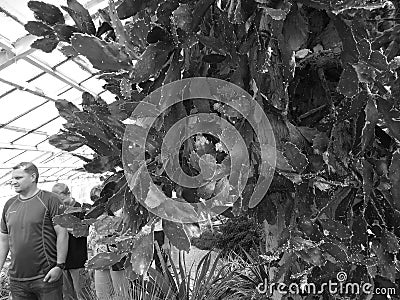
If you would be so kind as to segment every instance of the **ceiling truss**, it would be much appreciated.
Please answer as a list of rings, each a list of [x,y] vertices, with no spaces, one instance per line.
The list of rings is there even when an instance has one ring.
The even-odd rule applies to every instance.
[[[61,59],[50,64],[38,50],[31,48],[31,44],[35,41],[37,37],[29,34],[22,36],[14,41],[7,39],[3,33],[6,28],[1,28],[0,33],[0,87],[8,87],[0,90],[0,138],[0,186],[8,184],[12,168],[15,164],[29,157],[29,161],[34,162],[40,170],[40,177],[43,182],[58,180],[77,179],[85,177],[93,177],[97,175],[82,172],[83,162],[77,157],[68,152],[62,151],[53,147],[48,144],[48,139],[51,134],[47,129],[54,124],[60,129],[62,122],[59,115],[49,114],[46,110],[50,103],[55,102],[62,98],[72,102],[76,105],[80,105],[80,93],[87,92],[95,96],[105,95],[106,90],[102,89],[102,83],[97,88],[94,84],[97,72],[86,59],[81,57],[69,58],[63,57],[58,51],[58,55]],[[41,72],[23,80],[16,80],[11,76],[5,76],[8,69],[21,61]],[[10,97],[22,91],[28,99],[30,94],[35,100],[29,105],[20,105],[16,113],[1,116],[3,109],[15,104],[9,102]],[[23,14],[15,11],[14,6],[6,7],[11,1],[6,1],[0,4],[0,15],[4,14],[20,27],[24,24]],[[49,92],[35,82],[47,81],[48,78],[57,81],[57,85],[64,86],[55,92]],[[88,0],[85,5],[88,10],[107,6],[108,2],[104,0]],[[75,79],[73,72],[69,74],[64,72],[71,64],[78,66],[82,73],[88,75]],[[83,147],[73,152],[82,156],[89,157],[94,153],[89,149]],[[44,113],[39,122],[28,122],[30,114]],[[113,101],[113,96],[108,94],[109,101]],[[51,76],[38,81],[44,75]],[[26,143],[30,137],[34,137],[31,142]],[[11,137],[6,141],[2,139],[6,136]],[[67,22],[70,16],[65,16]]]

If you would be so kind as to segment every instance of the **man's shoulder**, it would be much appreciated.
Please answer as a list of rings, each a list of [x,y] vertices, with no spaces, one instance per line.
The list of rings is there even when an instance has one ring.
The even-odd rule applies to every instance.
[[[63,204],[63,203],[60,197],[56,194],[52,192],[44,190],[41,190],[41,192],[39,195],[39,196],[44,202],[49,203],[54,203],[59,204],[59,203]]]
[[[4,209],[7,210],[8,207],[18,199],[18,195],[16,195],[12,197],[8,200],[7,201],[4,205]]]

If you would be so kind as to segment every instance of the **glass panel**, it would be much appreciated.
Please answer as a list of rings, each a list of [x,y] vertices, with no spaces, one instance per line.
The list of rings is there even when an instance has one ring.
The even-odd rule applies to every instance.
[[[115,95],[112,93],[108,91],[103,91],[105,92],[101,93],[100,97],[103,99],[109,104],[115,101],[116,101],[116,95]]]
[[[53,152],[49,152],[47,153],[43,153],[43,156],[39,157],[32,161],[35,164],[40,164],[42,165],[45,160],[53,156],[54,154]]]
[[[27,1],[4,0],[3,0],[0,2],[2,3],[2,7],[15,16],[21,21],[25,23],[30,20],[34,20],[33,13],[28,7],[27,5]],[[14,20],[14,23],[19,24],[15,22]],[[25,35],[27,34],[25,31]],[[10,28],[14,29],[13,27]]]
[[[12,87],[14,86],[9,85],[5,83],[0,82],[0,95],[1,95],[14,88]],[[1,98],[0,101],[2,101]]]
[[[25,128],[33,129],[38,127],[38,126],[42,125],[53,118],[59,116],[58,111],[55,106],[53,102],[48,102],[39,108],[34,110],[30,112],[24,116],[10,123],[10,125]],[[40,128],[37,130],[41,131]]]
[[[31,161],[37,158],[42,155],[42,153],[34,151],[28,151],[24,153],[23,153],[17,157],[7,162],[7,164],[14,165],[12,164],[17,164],[24,161]]]
[[[43,73],[43,71],[36,67],[23,60],[18,60],[17,62],[0,71],[0,77],[8,81],[16,83],[21,83],[26,81],[32,78],[41,73]]]
[[[0,14],[0,22],[2,25],[2,35],[7,39],[13,42],[22,36],[26,35],[27,33],[25,30],[24,26],[3,14]],[[4,30],[6,28],[9,30]]]
[[[1,128],[0,130],[1,142],[6,144],[11,142],[13,140],[23,135],[25,133],[21,132],[18,132],[4,128]]]
[[[40,162],[44,163],[42,164],[47,164],[54,161],[54,160],[63,155],[64,154],[60,151],[61,152],[55,153],[50,157]]]
[[[103,91],[103,85],[106,84],[106,81],[97,79],[98,78],[91,78],[81,84],[83,86],[88,89],[94,93],[98,94]]]
[[[40,128],[40,131],[46,132],[48,135],[52,135],[58,133],[61,128],[62,128],[62,124],[66,123],[67,121],[64,119],[60,117]]]
[[[6,187],[6,193],[5,199],[3,198],[0,199],[4,200],[4,202],[0,203],[1,206],[13,195],[15,194],[14,189],[9,185],[11,178],[11,170],[7,169],[0,169],[0,179],[1,191],[3,192],[4,187],[5,189],[4,185],[8,185]],[[4,193],[2,193],[0,197],[3,197]]]
[[[68,85],[60,80],[49,74],[45,74],[31,82],[34,86],[38,87],[40,90],[44,91],[45,94],[49,96],[56,97],[59,91],[63,89],[68,86]]]
[[[43,174],[44,175],[47,177],[49,177],[57,175],[57,177],[62,176],[62,175],[67,173],[70,172],[71,168],[66,168],[61,166],[60,168],[54,168],[50,169]]]
[[[38,105],[48,101],[43,98],[32,94],[27,92],[19,91],[21,90],[16,90],[0,99],[1,110],[0,117],[0,123],[6,123],[21,114]]]
[[[31,55],[40,61],[51,67],[53,67],[61,62],[65,61],[67,59],[66,58],[61,52],[57,50],[54,50],[50,53],[46,53],[42,51],[36,51],[33,53]]]
[[[63,93],[58,96],[59,99],[65,99],[75,104],[76,105],[80,105],[82,102],[82,92],[74,88],[71,88],[71,89]]]
[[[43,135],[31,133],[21,138],[15,138],[17,139],[15,142],[16,145],[27,145],[29,150],[30,149],[29,147],[34,147],[48,137]],[[46,150],[51,151],[53,150],[48,148],[50,147],[39,146],[41,147],[37,147],[41,150]]]
[[[5,149],[1,149],[0,152],[0,162],[3,163],[17,155],[23,152],[23,150],[17,150]]]
[[[78,83],[92,75],[90,74],[81,68],[75,63],[72,61],[67,61],[69,62],[64,63],[55,69],[58,71],[68,77],[74,80],[74,81]]]

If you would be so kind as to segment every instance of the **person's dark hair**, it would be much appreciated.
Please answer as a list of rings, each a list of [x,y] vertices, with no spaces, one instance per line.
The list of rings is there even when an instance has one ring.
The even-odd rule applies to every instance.
[[[39,176],[39,172],[37,167],[31,162],[20,162],[20,163],[13,167],[13,170],[21,169],[25,171],[27,173],[31,175],[33,174],[37,175],[35,177],[35,182],[38,183]]]

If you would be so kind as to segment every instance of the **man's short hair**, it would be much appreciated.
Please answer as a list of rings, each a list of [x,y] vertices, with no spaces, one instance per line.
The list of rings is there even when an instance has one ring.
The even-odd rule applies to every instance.
[[[39,172],[37,167],[31,162],[20,162],[20,163],[13,167],[13,170],[21,169],[27,173],[31,175],[34,174],[36,175],[35,182],[38,183],[39,176]]]
[[[53,192],[58,194],[61,193],[67,195],[71,194],[70,193],[69,187],[66,184],[62,183],[57,183],[53,186],[52,191]]]

